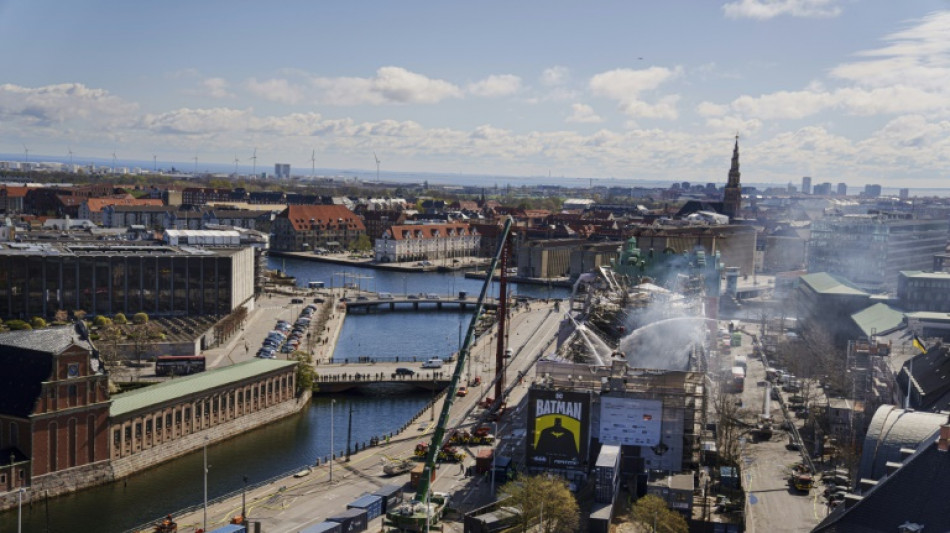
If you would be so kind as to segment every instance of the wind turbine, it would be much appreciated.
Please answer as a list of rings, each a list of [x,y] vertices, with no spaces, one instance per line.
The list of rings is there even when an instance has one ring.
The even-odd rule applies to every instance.
[[[312,168],[311,179],[314,179],[315,175],[315,150],[312,150],[311,163],[312,161]]]
[[[29,149],[24,143],[23,147],[24,147],[25,158],[24,162],[25,166],[28,166],[29,162]]]
[[[380,180],[379,175],[380,169],[380,165],[381,161],[378,158],[374,150],[374,152],[373,152],[377,170],[377,182],[378,184]]]
[[[115,150],[114,149],[112,156],[112,171],[113,177],[116,173],[116,162],[117,158]]]
[[[195,165],[194,166],[194,176],[197,176],[198,170],[198,157],[197,152],[194,158],[193,157]]]
[[[156,173],[157,175],[157,155],[153,154],[153,173]]]
[[[256,163],[257,159],[256,152],[256,147],[255,147],[253,152],[253,156],[250,158],[253,162],[252,172],[256,177]]]
[[[234,172],[235,176],[237,175],[238,171],[238,166],[239,160],[235,153],[234,162]]]
[[[73,160],[73,154],[74,154],[70,147],[68,147],[69,163],[70,167],[70,171],[72,170]]]

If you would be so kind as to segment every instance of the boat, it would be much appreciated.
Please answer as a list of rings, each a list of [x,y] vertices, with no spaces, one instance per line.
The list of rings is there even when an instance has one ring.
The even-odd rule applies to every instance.
[[[392,460],[383,465],[383,470],[385,475],[390,476],[394,476],[403,474],[409,472],[416,463],[411,459]]]
[[[313,466],[308,466],[306,469],[299,471],[292,476],[295,478],[302,478],[307,476],[311,474],[313,470]]]

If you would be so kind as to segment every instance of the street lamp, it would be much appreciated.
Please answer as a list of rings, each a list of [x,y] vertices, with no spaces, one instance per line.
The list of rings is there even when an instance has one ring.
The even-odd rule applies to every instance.
[[[246,515],[246,491],[248,478],[245,474],[243,477],[242,502],[242,514],[241,512],[242,519],[242,523],[246,524],[247,520]]]
[[[203,454],[204,466],[203,470],[204,474],[204,486],[203,509],[203,529],[207,532],[207,522],[208,500],[208,472],[207,451],[208,437],[204,438]]]
[[[329,472],[329,480],[332,484],[333,478],[333,473],[334,451],[334,424],[333,407],[335,403],[335,399],[331,399],[330,411],[331,419],[330,423],[331,427],[331,437],[330,442],[331,454]]]

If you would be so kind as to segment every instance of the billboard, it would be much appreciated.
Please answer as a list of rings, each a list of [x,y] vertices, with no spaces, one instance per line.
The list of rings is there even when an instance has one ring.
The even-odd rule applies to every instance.
[[[601,401],[599,441],[603,444],[631,445],[640,446],[654,446],[660,442],[662,425],[662,401],[632,398],[625,398],[602,396]]]
[[[530,466],[561,468],[582,467],[587,457],[590,420],[590,393],[533,389],[529,391],[528,416],[528,426],[526,462]]]

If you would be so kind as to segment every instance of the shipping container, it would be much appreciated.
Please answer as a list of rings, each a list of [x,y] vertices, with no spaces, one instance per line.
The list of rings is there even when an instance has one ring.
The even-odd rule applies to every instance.
[[[423,464],[419,464],[411,470],[410,477],[410,484],[412,488],[416,488],[421,480],[424,471],[425,465]],[[431,471],[431,478],[430,483],[435,481],[435,471],[433,468]]]
[[[615,485],[597,484],[595,486],[595,501],[601,503],[613,503],[614,500],[617,493]]]
[[[365,494],[347,505],[347,509],[364,509],[367,513],[367,520],[369,521],[374,519],[382,514],[383,510],[382,498],[379,496],[369,494]]]
[[[475,468],[477,474],[483,474],[491,470],[494,450],[492,449],[484,449],[477,452]]]
[[[299,533],[341,533],[342,528],[341,524],[337,522],[326,521],[308,527],[300,531]]]
[[[610,524],[612,519],[613,509],[613,505],[609,503],[597,503],[593,505],[589,518],[588,525],[588,531],[592,533],[608,533]]]
[[[463,526],[465,533],[493,533],[511,528],[517,524],[520,516],[519,511],[512,507],[501,507],[489,512],[476,515],[465,515]]]
[[[246,533],[247,530],[245,525],[233,524],[229,524],[220,528],[209,531],[208,533]]]
[[[603,445],[595,464],[594,472],[595,484],[608,487],[612,490],[616,487],[617,479],[619,474],[620,458],[620,447],[616,445]]]
[[[392,510],[396,506],[403,501],[403,485],[388,485],[380,488],[372,494],[381,497],[382,501],[382,513],[387,513]]]
[[[352,509],[352,508],[335,516],[329,517],[327,521],[338,522],[341,526],[340,533],[358,533],[366,530],[368,525],[367,512],[365,509]]]

